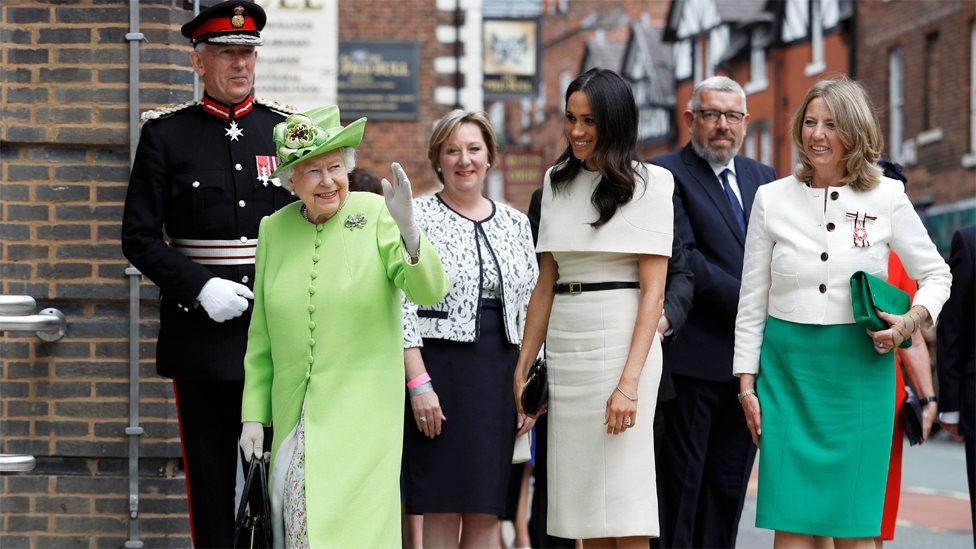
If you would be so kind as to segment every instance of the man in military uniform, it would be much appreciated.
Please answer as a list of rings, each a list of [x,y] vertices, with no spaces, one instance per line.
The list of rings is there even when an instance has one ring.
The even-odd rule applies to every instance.
[[[157,373],[173,379],[184,458],[192,536],[196,547],[227,547],[232,545],[244,356],[249,322],[259,221],[295,199],[269,176],[277,166],[272,128],[293,110],[253,97],[254,69],[266,16],[260,6],[245,0],[222,1],[203,11],[180,29],[194,46],[189,59],[206,88],[202,100],[146,113],[130,180],[123,217],[122,246],[125,257],[161,289],[160,326],[157,347]]]

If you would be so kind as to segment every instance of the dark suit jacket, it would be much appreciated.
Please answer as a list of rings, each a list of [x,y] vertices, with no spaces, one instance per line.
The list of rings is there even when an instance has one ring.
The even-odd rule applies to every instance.
[[[945,305],[938,320],[937,341],[940,412],[960,411],[960,432],[967,437],[976,436],[974,425],[976,410],[974,403],[976,396],[976,316],[974,291],[976,264],[976,226],[970,226],[957,231],[953,236],[949,263],[953,278],[950,296]]]
[[[665,339],[665,347],[676,339],[690,312],[692,304],[694,276],[689,265],[676,229],[673,244],[672,253],[668,266],[665,294],[664,311],[671,325],[671,332]],[[533,238],[537,242],[541,213],[541,206],[542,188],[538,188],[532,195],[528,212]],[[665,365],[659,390],[659,400],[666,400],[671,398],[674,393],[669,374]]]
[[[683,328],[682,336],[665,348],[665,365],[673,373],[714,381],[731,381],[734,330],[743,261],[744,237],[739,235],[733,213],[718,179],[707,162],[698,156],[689,143],[681,150],[652,158],[649,162],[668,169],[674,175],[675,185],[673,198],[674,204],[675,233],[683,245],[694,277],[694,293],[692,310]],[[745,216],[747,221],[758,186],[777,179],[772,167],[738,155],[734,160]]]

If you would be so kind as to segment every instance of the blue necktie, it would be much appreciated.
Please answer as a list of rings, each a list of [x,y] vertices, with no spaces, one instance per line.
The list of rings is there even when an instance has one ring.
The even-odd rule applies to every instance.
[[[728,178],[730,170],[726,169],[721,172],[721,181],[727,198],[730,204],[731,210],[740,230],[740,234],[745,235],[745,221],[743,209],[730,186]]]

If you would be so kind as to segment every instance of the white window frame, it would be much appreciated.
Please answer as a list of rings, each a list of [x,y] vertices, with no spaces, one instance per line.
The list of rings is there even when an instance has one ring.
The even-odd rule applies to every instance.
[[[810,76],[816,75],[822,73],[825,69],[823,16],[821,0],[810,0],[810,28],[811,62],[805,68],[805,75]]]
[[[773,166],[773,149],[772,151],[773,144],[772,135],[768,125],[764,125],[760,131],[759,139],[760,147],[760,154],[759,161],[766,165]]]
[[[888,92],[889,102],[889,134],[888,138],[889,146],[889,155],[892,161],[902,163],[902,143],[904,139],[904,118],[903,114],[904,96],[904,65],[901,47],[896,47],[889,52],[889,67],[888,71],[889,77],[889,88]]]
[[[744,86],[744,91],[749,94],[765,90],[768,86],[766,64],[766,51],[763,45],[764,32],[759,28],[754,28],[750,37],[750,81]]]
[[[692,38],[694,42],[694,53],[692,58],[693,62],[693,73],[695,85],[700,82],[707,76],[704,76],[704,64],[707,63],[705,52],[704,40],[701,37],[697,36]]]
[[[962,159],[962,166],[966,168],[971,168],[976,167],[976,21],[971,26],[971,48],[970,57],[971,61],[970,74],[970,146],[969,153],[965,154]]]

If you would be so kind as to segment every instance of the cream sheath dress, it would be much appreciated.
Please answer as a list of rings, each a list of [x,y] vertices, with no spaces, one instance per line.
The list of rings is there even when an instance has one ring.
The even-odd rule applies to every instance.
[[[638,310],[640,291],[634,288],[555,295],[549,322],[546,347],[549,385],[548,464],[548,534],[566,538],[588,538],[659,535],[652,428],[662,363],[662,350],[655,336],[640,378],[636,426],[619,435],[607,435],[604,418],[607,401],[618,382],[628,355]],[[637,168],[647,183],[637,180],[634,197],[598,230],[589,225],[599,216],[590,199],[602,176],[597,172],[583,171],[567,186],[554,194],[548,171],[544,182],[538,252],[552,252],[558,265],[559,283],[638,281],[638,254],[670,256],[673,236],[672,174],[663,168],[640,163]]]

